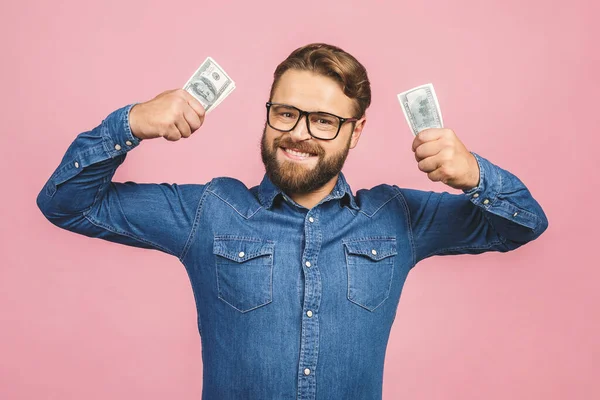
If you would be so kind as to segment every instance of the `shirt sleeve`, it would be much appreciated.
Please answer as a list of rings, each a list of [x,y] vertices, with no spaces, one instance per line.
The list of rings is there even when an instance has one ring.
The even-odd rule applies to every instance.
[[[133,182],[118,183],[111,180],[116,170],[123,162],[128,154],[142,142],[132,134],[129,123],[129,113],[133,105],[129,105],[112,113],[97,127],[90,131],[79,134],[69,147],[60,164],[43,187],[37,198],[37,205],[48,220],[59,227],[77,233],[135,247],[156,249],[183,258],[192,234],[195,218],[205,190],[205,185],[149,184],[140,184]]]
[[[539,237],[548,228],[548,221],[544,212],[525,185],[513,174],[495,165],[477,154],[473,153],[477,160],[480,171],[480,180],[478,186],[461,194],[438,193],[406,189],[399,189],[406,204],[411,228],[416,262],[435,255],[466,254],[476,254],[488,251],[506,252],[517,248]]]

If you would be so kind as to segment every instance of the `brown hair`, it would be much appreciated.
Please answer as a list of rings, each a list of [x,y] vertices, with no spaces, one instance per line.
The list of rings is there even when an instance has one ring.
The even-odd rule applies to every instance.
[[[296,49],[281,63],[277,67],[274,73],[274,79],[270,93],[271,100],[277,84],[283,74],[290,69],[309,71],[325,76],[331,77],[339,83],[345,95],[354,100],[355,104],[353,117],[361,118],[371,103],[371,91],[366,69],[355,57],[338,47],[322,43],[314,43]]]

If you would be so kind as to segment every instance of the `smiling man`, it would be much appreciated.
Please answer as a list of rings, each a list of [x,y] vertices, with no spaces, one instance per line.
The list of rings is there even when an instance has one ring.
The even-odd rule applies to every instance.
[[[52,223],[70,231],[127,245],[159,250],[177,257],[187,270],[195,297],[204,358],[203,399],[303,399],[342,400],[381,399],[384,359],[388,339],[404,283],[410,270],[420,261],[430,256],[512,250],[538,237],[547,228],[547,217],[521,181],[515,175],[468,151],[451,129],[430,129],[419,133],[412,143],[418,168],[431,179],[464,191],[456,195],[407,189],[385,184],[353,194],[341,171],[350,149],[356,146],[366,122],[365,112],[372,98],[366,70],[353,56],[334,46],[314,43],[296,50],[277,67],[266,110],[266,121],[261,142],[261,154],[267,172],[259,186],[249,188],[233,178],[217,178],[205,184],[184,185],[120,183],[111,181],[116,169],[141,141],[161,137],[171,141],[187,138],[202,126],[205,114],[200,103],[183,90],[167,91],[144,103],[126,106],[110,114],[98,127],[77,137],[36,199],[41,210]]]
[[[271,93],[271,101],[267,103],[267,119],[261,143],[261,154],[269,180],[298,203],[307,208],[311,208],[332,191],[350,149],[356,146],[365,122],[365,118],[340,117],[335,113],[345,115],[364,114],[364,110],[360,110],[358,105],[341,91],[339,83],[313,69],[309,69],[307,64],[291,69],[284,63],[276,71],[274,84]],[[307,112],[300,108],[311,110],[329,110]]]

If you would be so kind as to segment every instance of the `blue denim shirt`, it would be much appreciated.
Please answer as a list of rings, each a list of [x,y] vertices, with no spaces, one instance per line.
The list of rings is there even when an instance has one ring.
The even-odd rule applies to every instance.
[[[404,282],[411,268],[429,256],[512,250],[538,237],[548,226],[544,213],[520,179],[477,155],[481,177],[479,186],[463,194],[436,193],[382,185],[353,194],[342,173],[333,191],[311,210],[297,204],[265,178],[260,185],[249,189],[240,181],[229,178],[216,178],[206,184],[187,185],[120,183],[110,181],[118,167],[140,142],[130,131],[128,116],[131,105],[113,112],[95,129],[80,134],[70,146],[61,163],[40,192],[36,202],[46,217],[55,225],[80,234],[132,246],[159,250],[176,256],[186,268],[195,298],[202,346],[203,374],[203,399],[217,400],[264,399],[320,399],[324,400],[381,399],[385,350]]]

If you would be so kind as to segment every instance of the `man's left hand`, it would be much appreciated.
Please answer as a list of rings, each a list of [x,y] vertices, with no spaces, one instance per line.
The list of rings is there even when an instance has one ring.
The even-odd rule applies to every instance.
[[[449,186],[461,190],[468,190],[478,186],[480,177],[478,164],[476,159],[472,153],[471,154],[456,135],[453,130],[444,128],[432,128],[421,131],[415,138],[412,145],[412,149],[418,162],[419,169],[427,174],[430,180],[435,182],[440,181]]]

